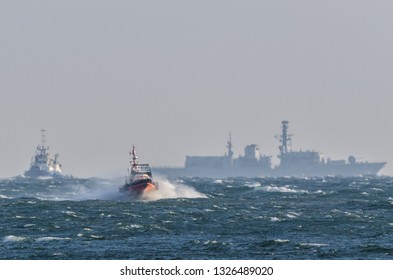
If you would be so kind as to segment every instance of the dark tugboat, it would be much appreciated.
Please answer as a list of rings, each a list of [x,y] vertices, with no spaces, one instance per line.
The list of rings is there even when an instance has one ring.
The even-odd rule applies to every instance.
[[[152,173],[149,164],[140,164],[136,161],[137,159],[135,147],[133,146],[132,150],[129,155],[132,155],[131,167],[125,183],[119,190],[122,193],[127,193],[134,198],[138,198],[150,192],[158,191],[158,183],[153,181]]]

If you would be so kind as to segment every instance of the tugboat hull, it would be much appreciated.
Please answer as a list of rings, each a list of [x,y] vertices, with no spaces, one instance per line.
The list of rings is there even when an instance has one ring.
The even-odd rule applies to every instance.
[[[125,184],[120,190],[120,192],[125,192],[129,194],[130,196],[135,197],[140,197],[151,192],[157,191],[158,188],[157,188],[156,184],[155,184],[151,182],[141,182],[139,183],[129,184]]]

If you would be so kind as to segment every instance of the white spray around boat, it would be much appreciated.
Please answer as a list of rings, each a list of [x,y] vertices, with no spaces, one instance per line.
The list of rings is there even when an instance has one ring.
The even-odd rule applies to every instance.
[[[165,178],[158,178],[158,182],[159,186],[158,190],[154,192],[151,192],[144,196],[144,200],[152,201],[155,200],[163,199],[186,198],[207,198],[207,196],[199,192],[192,187],[186,185],[179,182],[171,182]]]

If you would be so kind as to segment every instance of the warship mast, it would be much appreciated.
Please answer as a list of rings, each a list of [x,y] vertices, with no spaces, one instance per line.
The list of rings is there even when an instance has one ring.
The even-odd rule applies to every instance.
[[[232,146],[231,133],[229,135],[229,140],[227,142],[227,155],[231,160],[233,156]]]
[[[292,134],[289,134],[288,131],[288,126],[289,122],[287,121],[282,121],[282,133],[279,137],[279,142],[280,140],[281,145],[279,146],[280,154],[288,153],[290,150],[290,143]]]

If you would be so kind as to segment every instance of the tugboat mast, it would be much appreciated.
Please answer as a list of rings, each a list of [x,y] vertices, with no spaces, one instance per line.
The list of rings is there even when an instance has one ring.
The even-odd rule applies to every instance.
[[[45,155],[47,150],[50,148],[46,146],[45,147],[46,141],[46,131],[45,129],[41,129],[41,147],[39,144],[37,147],[37,153],[39,153],[41,155]]]
[[[46,134],[45,136],[46,130],[45,129],[41,129],[42,143],[42,145],[43,147],[46,142]]]
[[[133,167],[137,165],[137,161],[136,161],[137,159],[136,152],[134,144],[132,150],[129,154],[132,155],[132,161],[129,163],[131,163]]]
[[[279,140],[281,144],[279,147],[280,152],[281,154],[286,153],[290,151],[290,147],[289,149],[292,134],[288,134],[288,126],[289,122],[287,121],[282,121],[282,133],[279,138]]]

